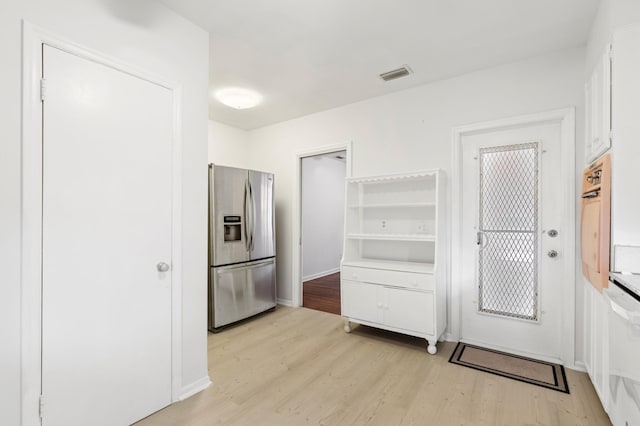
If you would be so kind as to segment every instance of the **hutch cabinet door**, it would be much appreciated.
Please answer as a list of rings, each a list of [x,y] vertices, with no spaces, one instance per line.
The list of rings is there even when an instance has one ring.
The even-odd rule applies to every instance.
[[[342,280],[342,286],[343,298],[342,315],[361,320],[378,323],[382,323],[382,309],[381,294],[382,287],[374,284],[370,284],[354,281]]]
[[[385,289],[384,316],[384,323],[391,327],[403,329],[431,335],[434,334],[434,303],[433,294],[386,287]]]

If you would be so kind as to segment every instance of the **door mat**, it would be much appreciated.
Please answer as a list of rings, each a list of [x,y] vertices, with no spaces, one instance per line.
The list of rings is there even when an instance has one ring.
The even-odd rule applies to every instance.
[[[546,362],[467,344],[459,342],[451,356],[448,362],[524,382],[569,394],[569,390],[564,367],[558,364]]]

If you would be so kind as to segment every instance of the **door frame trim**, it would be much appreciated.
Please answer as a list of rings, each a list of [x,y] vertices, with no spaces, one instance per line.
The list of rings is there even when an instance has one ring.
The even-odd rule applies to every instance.
[[[41,274],[42,250],[42,110],[40,95],[40,83],[42,72],[42,43],[81,58],[101,64],[165,88],[171,91],[173,96],[172,162],[172,263],[171,276],[172,280],[171,303],[171,402],[179,401],[183,393],[190,389],[182,389],[182,212],[181,204],[182,194],[182,137],[181,124],[182,108],[181,104],[182,92],[181,85],[145,71],[125,62],[59,36],[45,29],[22,20],[22,103],[21,144],[22,148],[21,179],[21,392],[21,416],[23,425],[40,425],[39,404],[42,382],[42,349],[41,345],[42,331],[42,278]]]
[[[301,174],[302,170],[301,163],[303,158],[339,151],[346,151],[346,178],[351,177],[352,173],[352,153],[353,155],[352,140],[344,143],[319,147],[294,153],[294,182],[293,205],[292,259],[291,305],[297,307],[302,306],[302,250],[301,246],[302,230],[302,208],[301,203],[302,199],[301,194],[302,186],[301,184],[302,178]]]
[[[563,281],[569,283],[564,286],[562,295],[565,306],[561,315],[561,362],[569,368],[575,367],[575,334],[576,256],[576,223],[575,126],[575,107],[567,108],[454,127],[452,131],[452,198],[451,247],[451,278],[448,340],[458,341],[461,336],[462,315],[461,302],[461,291],[460,262],[462,251],[462,234],[461,230],[462,212],[462,164],[462,137],[476,133],[544,123],[559,123],[561,130],[561,153],[562,175],[561,183],[563,194],[563,223],[567,223],[565,235],[562,241],[562,253],[570,261],[566,261]]]

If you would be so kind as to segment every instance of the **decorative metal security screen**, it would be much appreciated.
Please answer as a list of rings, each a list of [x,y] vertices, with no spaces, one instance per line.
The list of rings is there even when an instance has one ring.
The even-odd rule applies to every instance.
[[[479,158],[480,165],[479,224],[478,234],[479,254],[479,311],[509,317],[537,321],[538,317],[538,142],[480,149]]]

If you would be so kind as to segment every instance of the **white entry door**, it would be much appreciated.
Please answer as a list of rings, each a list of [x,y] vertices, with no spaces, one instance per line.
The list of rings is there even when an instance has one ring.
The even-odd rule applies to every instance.
[[[123,425],[132,423],[171,403],[171,278],[172,178],[172,91],[101,64],[43,45],[43,73],[46,80],[46,97],[43,103],[42,367],[43,425]]]
[[[561,253],[563,234],[570,224],[563,223],[561,171],[561,128],[559,123],[550,123],[465,135],[462,139],[462,273],[462,339],[467,342],[540,358],[557,360],[561,358],[561,318],[563,286],[574,285],[563,278],[563,262],[573,262]]]

